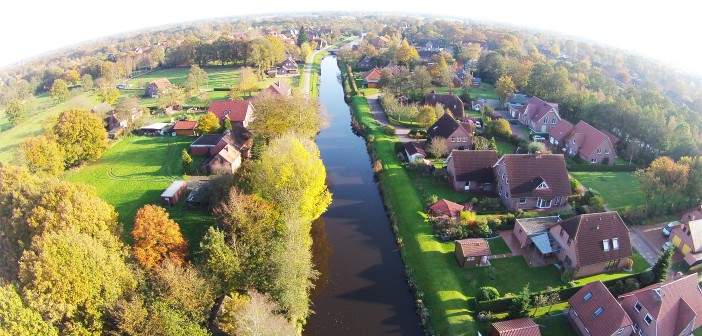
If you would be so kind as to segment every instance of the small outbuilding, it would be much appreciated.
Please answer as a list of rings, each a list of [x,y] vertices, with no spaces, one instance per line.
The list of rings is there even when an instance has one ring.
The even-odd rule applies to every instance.
[[[197,127],[197,121],[195,121],[181,120],[176,122],[173,128],[173,130],[177,136],[196,136],[195,128]]]
[[[441,199],[429,207],[429,215],[433,218],[439,220],[447,221],[451,221],[456,220],[459,216],[461,211],[465,209],[465,206],[454,202],[449,201],[445,199]]]
[[[190,145],[190,151],[193,156],[209,156],[211,153],[211,149],[215,148],[222,139],[225,134],[206,134],[201,136]]]
[[[455,240],[455,256],[459,266],[461,267],[478,266],[485,266],[489,265],[488,256],[492,254],[487,240],[482,238],[468,238],[470,239]]]
[[[164,205],[172,206],[176,204],[180,200],[187,189],[187,184],[184,180],[179,180],[173,182],[161,195],[161,200]]]
[[[522,318],[518,319],[492,323],[492,331],[491,336],[541,336],[539,325],[529,318]]]
[[[427,156],[421,143],[412,142],[408,142],[404,144],[404,150],[408,160],[410,163],[414,163],[417,160],[424,160]]]
[[[138,133],[142,134],[143,135],[162,135],[167,131],[169,127],[169,123],[152,123],[154,124],[147,125],[139,128]]]

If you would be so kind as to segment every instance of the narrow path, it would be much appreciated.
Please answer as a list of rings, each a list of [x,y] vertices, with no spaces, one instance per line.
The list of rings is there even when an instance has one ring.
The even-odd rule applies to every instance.
[[[310,89],[310,83],[311,75],[313,67],[314,57],[320,52],[324,51],[333,47],[333,45],[329,45],[321,50],[316,50],[307,57],[306,62],[304,68],[305,83],[303,87],[303,92],[309,95]]]
[[[396,135],[399,140],[404,143],[413,141],[414,140],[408,137],[410,127],[391,124],[387,118],[379,102],[379,94],[374,94],[367,97],[367,99],[373,118],[377,121],[384,126],[389,125],[394,127],[396,131]]]

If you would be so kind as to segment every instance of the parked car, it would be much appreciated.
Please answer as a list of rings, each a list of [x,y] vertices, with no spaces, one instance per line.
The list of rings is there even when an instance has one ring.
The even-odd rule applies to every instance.
[[[533,141],[543,141],[546,139],[542,136],[538,135],[534,135],[533,137]]]
[[[666,242],[662,245],[661,250],[664,251],[668,249],[672,246],[672,242],[668,241]]]
[[[671,221],[673,222],[669,222],[662,230],[662,234],[666,237],[668,237],[670,234],[672,230],[672,228],[678,225],[680,225],[680,222],[678,221]]]

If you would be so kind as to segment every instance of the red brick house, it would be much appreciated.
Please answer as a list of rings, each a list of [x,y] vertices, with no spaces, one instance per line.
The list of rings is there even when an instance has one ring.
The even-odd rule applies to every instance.
[[[573,128],[573,125],[569,122],[563,119],[561,119],[549,132],[549,140],[551,144],[559,148],[564,148],[565,137],[569,135]]]
[[[376,67],[368,71],[362,73],[361,76],[364,85],[369,88],[377,88],[379,84],[378,84],[381,78],[381,69]]]
[[[690,266],[693,266],[702,261],[702,219],[698,219],[696,220],[689,220],[679,225],[673,227],[670,234],[670,238],[673,245],[683,254],[685,262]]]
[[[530,128],[534,132],[549,132],[561,119],[559,112],[558,103],[545,102],[537,97],[531,97],[525,104],[520,107],[516,107],[510,106],[509,112],[512,117],[519,120],[523,124]]]
[[[567,197],[571,195],[571,191],[568,174],[563,155],[559,154],[505,154],[497,162],[493,168],[497,182],[497,191],[504,205],[510,210],[521,209],[546,209],[567,204]]]
[[[227,144],[239,152],[243,158],[248,158],[249,156],[250,149],[253,143],[253,134],[247,129],[240,125],[234,125],[232,130],[225,132],[217,144],[210,150],[210,154],[214,155],[222,150]]]
[[[190,121],[184,120],[182,121],[177,121],[173,127],[173,131],[179,136],[196,136],[196,134],[195,129],[197,125],[197,121]]]
[[[696,329],[702,327],[702,292],[699,287],[697,274],[683,276],[677,276],[662,283],[654,284],[636,291],[621,295],[618,299],[620,304],[634,323],[634,335],[647,335],[667,336],[690,335]]]
[[[457,262],[460,267],[475,266],[485,266],[490,265],[486,258],[492,254],[487,240],[480,238],[468,238],[470,239],[455,240],[455,248],[454,252]]]
[[[215,154],[202,163],[200,168],[202,173],[207,175],[214,174],[232,174],[241,166],[241,154],[231,145],[227,144]]]
[[[559,250],[554,251],[558,260],[562,262],[563,266],[570,271],[574,278],[579,278],[611,271],[619,270],[626,267],[627,259],[632,256],[632,248],[629,230],[617,212],[606,212],[602,213],[584,214],[560,222],[549,229],[550,238],[554,239]]]
[[[271,94],[285,96],[290,96],[292,91],[291,88],[286,81],[279,79],[267,88],[267,92]]]
[[[374,63],[373,65],[372,59],[371,57],[366,55],[357,63],[356,67],[358,68],[365,69],[373,67]]]
[[[464,114],[464,104],[458,96],[451,94],[438,94],[433,91],[433,92],[426,94],[424,98],[424,103],[428,105],[435,106],[438,104],[440,104],[445,108],[449,110],[453,115],[455,119],[459,119],[463,118]]]
[[[378,50],[389,47],[390,41],[387,37],[383,36],[378,36],[369,42],[370,46],[371,45],[376,49]]]
[[[518,319],[492,323],[492,329],[491,336],[541,336],[539,325],[529,318],[522,318]]]
[[[568,300],[570,306],[566,311],[568,319],[578,335],[583,336],[597,335],[608,336],[618,335],[627,336],[631,335],[633,326],[632,321],[616,299],[612,295],[607,288],[601,281],[597,281],[586,284]]]
[[[449,114],[444,114],[431,126],[427,130],[427,134],[432,138],[442,137],[449,141],[449,149],[470,149],[472,142],[472,134],[455,119]]]
[[[152,98],[157,98],[159,93],[164,90],[170,89],[174,87],[167,78],[162,78],[151,82],[146,86],[145,91],[145,96]]]
[[[228,118],[232,124],[239,123],[244,127],[248,127],[249,123],[254,119],[254,108],[250,101],[244,100],[235,100],[227,99],[229,100],[212,101],[207,111],[214,113],[219,118],[220,122],[224,123],[224,118]]]
[[[496,150],[453,150],[446,160],[447,170],[450,182],[455,190],[460,191],[471,191],[490,192],[495,190],[495,178],[493,168],[498,159]]]
[[[616,160],[616,152],[615,147],[609,136],[585,122],[586,121],[580,121],[562,136],[561,135],[562,130],[567,126],[565,121],[561,120],[549,133],[553,143],[565,151],[568,155],[580,158],[586,162],[594,164],[604,164],[605,162],[610,165],[614,165]]]

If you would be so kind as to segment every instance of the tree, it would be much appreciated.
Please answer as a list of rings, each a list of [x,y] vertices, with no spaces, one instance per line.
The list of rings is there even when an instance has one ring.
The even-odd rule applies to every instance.
[[[480,287],[476,296],[479,301],[483,301],[494,300],[498,298],[499,298],[499,292],[496,288],[488,286],[483,286],[485,287]]]
[[[305,30],[304,26],[302,26],[299,31],[298,34],[297,43],[296,43],[298,47],[301,47],[304,43],[308,43],[309,45],[309,38],[306,31]]]
[[[70,69],[65,72],[64,77],[65,81],[70,84],[75,85],[80,79],[80,73],[75,69]]]
[[[434,158],[440,158],[448,154],[449,150],[449,144],[448,139],[441,137],[432,138],[427,150]]]
[[[279,309],[274,302],[267,295],[254,291],[249,291],[246,296],[241,295],[234,293],[226,297],[223,303],[223,314],[219,316],[218,320],[220,321],[219,327],[224,331],[231,335],[252,336],[265,336],[288,335],[292,336],[297,334],[295,327],[288,322],[284,317],[275,313]]]
[[[218,132],[220,128],[220,123],[218,117],[211,112],[209,112],[201,116],[196,127],[195,131],[200,134],[213,134]]]
[[[53,140],[45,136],[39,136],[37,137],[31,137],[26,139],[19,144],[18,156],[20,157],[20,161],[24,163],[32,173],[44,172],[50,175],[58,175],[65,169],[63,154],[57,143]]]
[[[401,64],[409,66],[416,63],[420,61],[420,58],[416,49],[410,46],[407,40],[402,40],[398,49],[395,55],[394,60],[397,64]]]
[[[467,43],[463,48],[464,51],[465,49],[465,57],[466,55],[468,60],[477,60],[480,56],[482,49],[481,45],[476,43]]]
[[[107,149],[107,134],[100,118],[84,109],[69,109],[61,113],[53,127],[52,132],[55,137],[56,142],[64,153],[64,159],[67,166],[72,166],[77,165],[83,162],[90,162],[98,159]]]
[[[508,121],[504,119],[498,119],[496,120],[488,121],[486,127],[487,133],[495,137],[505,139],[510,137],[512,133],[510,125]]]
[[[59,327],[62,334],[78,334],[101,333],[103,329],[103,317],[108,307],[117,301],[124,293],[135,289],[136,283],[129,268],[124,261],[123,248],[117,237],[111,236],[109,241],[101,241],[75,229],[69,229],[56,232],[50,232],[38,237],[23,255],[20,266],[20,279],[25,297],[30,298],[28,302],[31,307],[41,313],[47,321]]]
[[[258,89],[258,76],[255,75],[253,71],[250,67],[244,67],[240,69],[239,86],[239,91],[243,92],[247,92],[250,97],[252,92]]]
[[[527,147],[528,153],[544,153],[546,150],[545,146],[543,143],[536,141],[530,141]]]
[[[151,53],[149,58],[150,64],[151,67],[154,68],[158,66],[163,62],[165,61],[165,49],[161,46],[155,46],[151,48]]]
[[[249,273],[241,271],[239,258],[234,246],[226,242],[224,233],[214,227],[210,227],[203,238],[200,244],[202,252],[202,268],[206,275],[216,283],[219,284],[218,292],[223,293],[239,289],[242,283],[241,276],[249,276]]]
[[[115,112],[117,116],[120,120],[128,120],[131,124],[132,120],[132,116],[136,115],[138,111],[142,109],[137,98],[129,96],[125,96],[118,99],[115,106]]]
[[[413,86],[415,93],[420,95],[424,95],[431,84],[432,79],[431,75],[425,66],[418,66],[415,70],[411,77],[411,82]]]
[[[199,273],[196,269],[189,265],[180,265],[166,259],[161,267],[155,270],[153,286],[155,292],[159,297],[160,301],[179,312],[189,320],[199,323],[204,323],[209,315],[214,302],[214,294],[209,284]]]
[[[16,126],[23,122],[27,116],[27,109],[24,103],[17,99],[13,99],[13,100],[9,102],[5,109],[5,113],[11,125]]]
[[[508,319],[515,319],[529,316],[529,311],[531,307],[531,300],[530,296],[529,285],[527,284],[520,293],[512,298],[512,302],[509,307],[508,312]]]
[[[674,252],[673,247],[669,247],[659,256],[655,264],[653,265],[651,270],[654,276],[654,283],[659,283],[667,280],[672,264],[672,256]]]
[[[14,287],[10,285],[4,285],[0,287],[0,330],[7,335],[58,335],[58,330],[50,324],[45,322],[39,312],[25,305]]]
[[[436,56],[437,60],[433,65],[430,66],[428,70],[432,77],[435,82],[442,83],[442,79],[448,71],[448,66],[445,58],[440,55]]]
[[[89,74],[84,74],[81,78],[81,87],[87,91],[92,90],[94,86],[94,84],[93,77]]]
[[[571,177],[569,180],[572,195],[582,195],[584,191],[584,189],[577,179]]]
[[[54,101],[58,103],[66,101],[69,97],[70,93],[69,92],[67,83],[62,79],[58,79],[54,80],[50,90],[49,95]]]
[[[488,150],[497,150],[497,146],[496,141],[494,135],[490,140],[488,144]]]
[[[642,191],[646,194],[646,210],[648,213],[648,200],[657,194],[661,195],[662,203],[665,204],[669,196],[674,193],[681,192],[688,180],[689,166],[682,163],[677,163],[670,158],[664,156],[655,159],[645,170],[641,169],[637,170],[635,174],[639,179]]]
[[[688,181],[683,188],[684,194],[688,196],[688,204],[689,204],[702,198],[702,156],[698,156],[696,157],[682,157],[679,161],[679,163],[687,165],[689,168],[688,177]]]
[[[225,118],[224,121],[224,129],[227,130],[232,130],[232,126],[231,122],[229,118]]]
[[[501,76],[497,81],[495,85],[495,89],[499,95],[502,102],[506,103],[511,95],[516,92],[516,88],[510,76]]]
[[[308,42],[304,42],[300,47],[300,58],[303,60],[307,60],[308,56],[313,52]]]
[[[178,224],[171,219],[165,209],[161,207],[147,204],[137,211],[134,221],[134,228],[132,232],[132,236],[135,241],[133,248],[136,259],[147,269],[152,269],[169,260],[178,265],[185,264],[185,255],[187,251],[187,243],[184,239],[180,231]]]
[[[417,117],[417,122],[421,125],[427,127],[433,124],[436,120],[436,116],[434,110],[431,106],[424,105],[419,109],[419,113]]]
[[[120,94],[120,91],[116,88],[103,88],[98,90],[98,96],[101,102],[103,102],[107,103],[111,105],[115,103]]]
[[[190,69],[185,81],[185,88],[187,89],[191,96],[197,96],[199,92],[201,87],[208,81],[208,74],[197,65],[193,64]]]
[[[185,101],[185,95],[182,90],[175,88],[171,88],[169,89],[160,91],[158,94],[157,103],[157,107],[160,109],[164,109],[168,107],[181,106]]]
[[[187,151],[187,149],[183,149],[182,154],[182,162],[183,170],[184,174],[190,174],[191,170],[192,158]]]
[[[300,136],[312,138],[326,125],[327,121],[325,110],[320,110],[318,102],[314,99],[300,92],[295,91],[291,96],[282,96],[263,92],[256,97],[254,103],[256,107],[256,117],[252,123],[251,128],[255,134],[260,135],[269,140],[282,136],[289,132],[294,132]]]

